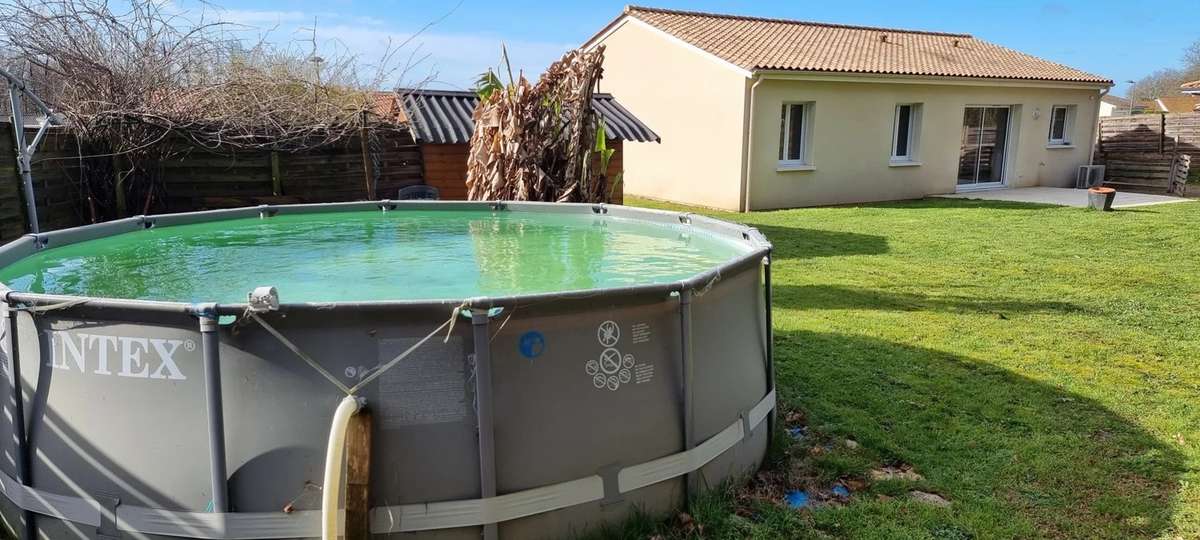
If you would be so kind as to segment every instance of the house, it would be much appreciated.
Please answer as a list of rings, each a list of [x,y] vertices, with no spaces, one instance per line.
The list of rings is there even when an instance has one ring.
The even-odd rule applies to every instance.
[[[1120,116],[1126,116],[1130,115],[1130,99],[1125,97],[1118,96],[1111,94],[1105,94],[1101,96],[1099,114],[1100,117]],[[1159,111],[1159,106],[1155,101],[1139,100],[1133,103],[1133,114],[1143,114]]]
[[[1200,95],[1185,95],[1159,97],[1154,100],[1157,110],[1153,112],[1176,113],[1188,113],[1200,110]]]
[[[976,39],[971,35],[820,23],[630,6],[583,45],[607,47],[602,89],[619,95],[664,137],[661,145],[640,145],[626,150],[625,193],[724,209],[750,210],[902,199],[969,190],[1001,187],[1072,186],[1078,165],[1088,164],[1102,91],[1112,86],[1111,80]]]
[[[1140,99],[1132,104],[1132,115],[1147,114],[1154,114],[1168,112],[1183,112],[1178,109],[1186,105],[1187,112],[1191,112],[1192,100],[1189,96],[1177,96],[1182,99],[1177,100],[1173,97],[1157,98],[1146,100]],[[1121,116],[1130,116],[1130,99],[1109,94],[1101,97],[1100,117]]]
[[[396,92],[388,91],[377,91],[369,93],[371,112],[382,120],[398,123],[404,123],[403,112]]]
[[[462,200],[467,198],[466,177],[470,137],[474,129],[473,114],[480,100],[474,92],[414,89],[402,89],[396,95],[396,102],[401,120],[409,123],[413,136],[421,151],[425,184],[438,188],[442,199]],[[608,147],[615,150],[606,175],[611,179],[621,177],[625,141],[640,142],[660,142],[659,136],[613,98],[611,94],[595,93],[591,105],[599,118],[603,120],[608,138]],[[622,199],[621,184],[619,183],[612,199],[618,202]]]
[[[1200,80],[1184,83],[1180,89],[1184,94],[1195,95],[1200,95]]]
[[[1098,117],[1107,117],[1116,115],[1118,109],[1128,108],[1129,100],[1121,97],[1109,94],[1101,95]]]

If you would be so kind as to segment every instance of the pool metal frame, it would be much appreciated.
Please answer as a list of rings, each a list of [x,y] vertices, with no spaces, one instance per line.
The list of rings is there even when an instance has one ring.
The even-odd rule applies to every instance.
[[[280,205],[133,217],[45,233],[29,234],[0,247],[0,268],[44,249],[155,227],[290,214],[365,211],[443,210],[546,212],[630,218],[666,225],[683,225],[747,243],[751,251],[689,278],[667,283],[531,294],[447,299],[280,303],[279,313],[429,307],[459,308],[472,325],[475,354],[481,499],[372,508],[371,534],[483,525],[485,540],[497,539],[496,523],[588,502],[620,500],[621,494],[682,475],[686,478],[685,505],[697,487],[692,473],[751,435],[752,431],[765,421],[770,445],[775,422],[771,269],[772,245],[757,229],[690,213],[597,204],[523,202],[381,201]],[[101,531],[125,531],[204,538],[284,538],[314,534],[320,529],[316,511],[299,511],[292,514],[229,512],[218,324],[219,316],[240,316],[257,309],[249,303],[190,303],[17,292],[0,283],[3,348],[16,454],[16,479],[0,471],[0,492],[23,511],[23,538],[33,538],[31,512],[95,526]],[[28,453],[14,311],[45,312],[83,307],[146,314],[182,314],[197,318],[203,359],[213,512],[183,512],[131,506],[112,501],[59,495],[32,488],[29,483],[30,457]],[[601,472],[594,476],[497,496],[492,412],[489,326],[499,308],[551,300],[597,297],[622,297],[657,294],[678,298],[682,374],[684,451],[645,463]],[[691,323],[691,300],[725,276],[758,265],[762,270],[767,394],[753,407],[742,412],[740,419],[705,441],[694,441]]]

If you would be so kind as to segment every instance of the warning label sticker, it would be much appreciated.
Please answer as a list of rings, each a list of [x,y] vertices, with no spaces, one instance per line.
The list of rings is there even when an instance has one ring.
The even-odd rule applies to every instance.
[[[646,343],[650,341],[651,332],[650,331],[650,324],[643,322],[641,323],[636,323],[631,326],[631,342],[634,344]]]
[[[636,384],[641,384],[649,381],[653,378],[654,372],[654,368],[653,364],[642,364],[635,367],[634,378]]]
[[[634,354],[620,351],[622,332],[620,325],[613,320],[606,320],[597,327],[597,341],[602,348],[597,357],[588,359],[584,365],[585,373],[591,378],[593,386],[597,389],[615,391],[632,382],[636,384],[647,382],[652,379],[654,370],[652,364],[645,363],[639,364]],[[629,343],[634,344],[649,342],[650,328],[647,323],[638,323],[630,326]]]

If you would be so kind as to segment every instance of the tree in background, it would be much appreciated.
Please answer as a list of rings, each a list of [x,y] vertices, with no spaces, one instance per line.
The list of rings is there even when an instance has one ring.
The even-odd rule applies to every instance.
[[[1151,99],[1159,97],[1177,95],[1182,84],[1193,81],[1200,80],[1200,38],[1183,50],[1183,68],[1163,68],[1152,73],[1135,82],[1131,88],[1129,97],[1140,100]]]
[[[96,220],[147,212],[160,184],[156,164],[195,150],[223,154],[251,151],[303,152],[344,142],[373,128],[388,129],[391,121],[374,117],[372,91],[402,77],[409,67],[396,54],[403,45],[382,47],[377,64],[367,64],[351,53],[334,50],[318,57],[315,21],[311,39],[279,44],[260,36],[247,36],[244,27],[176,11],[172,3],[159,0],[0,0],[0,60],[51,106],[78,143],[82,185]],[[139,196],[146,202],[135,205],[126,199]]]

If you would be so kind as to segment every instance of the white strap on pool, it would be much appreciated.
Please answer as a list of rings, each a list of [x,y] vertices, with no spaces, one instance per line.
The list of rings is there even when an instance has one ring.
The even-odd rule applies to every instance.
[[[371,533],[379,534],[465,527],[501,522],[604,499],[604,481],[598,474],[579,479],[489,498],[376,507],[371,510]],[[169,511],[130,505],[118,505],[113,519],[120,530],[168,536],[201,538],[219,540],[249,540],[312,537],[320,535],[320,517],[317,511],[246,513],[212,513]],[[772,390],[741,418],[692,449],[621,469],[617,474],[618,491],[625,493],[696,471],[744,440],[767,418],[776,405],[776,393]],[[0,473],[0,490],[13,504],[27,511],[91,526],[100,526],[105,511],[101,503],[93,499],[59,495],[24,486],[8,475]]]

